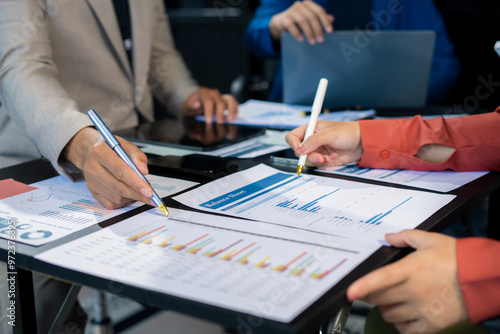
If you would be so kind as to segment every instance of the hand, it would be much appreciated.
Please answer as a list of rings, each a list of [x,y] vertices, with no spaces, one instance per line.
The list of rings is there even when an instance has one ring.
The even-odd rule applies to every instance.
[[[329,33],[333,32],[332,22],[334,21],[334,17],[326,12],[321,6],[312,1],[297,1],[286,10],[273,16],[269,24],[269,28],[272,36],[275,40],[279,40],[283,32],[289,32],[297,41],[303,42],[303,33],[310,44],[321,43],[325,40],[323,30]]]
[[[237,115],[238,102],[236,100],[232,95],[227,94],[221,95],[217,89],[210,89],[204,87],[193,93],[187,98],[182,107],[183,114],[187,116],[204,115],[207,123],[211,123],[215,114],[217,124],[218,123],[224,123],[224,110],[228,110],[227,120],[231,121],[235,119]]]
[[[153,206],[154,204],[150,198],[152,194],[152,188],[133,171],[109,146],[98,131],[92,128],[84,128],[75,135],[66,146],[61,154],[61,158],[72,163],[83,171],[87,186],[96,200],[109,209],[114,209],[122,207],[132,202],[137,200]],[[148,172],[146,155],[137,147],[121,138],[116,137],[124,149],[136,165],[140,172],[146,175]]]
[[[417,250],[396,262],[383,267],[355,281],[347,290],[347,297],[350,301],[360,299],[372,304],[377,304],[385,321],[394,324],[398,331],[402,333],[433,333],[464,321],[468,318],[465,303],[457,279],[456,240],[451,237],[440,234],[414,230],[408,230],[395,234],[387,234],[386,239],[389,243],[397,247],[411,247]]]
[[[318,121],[316,126],[315,133],[303,142],[302,141],[306,132],[307,124],[291,131],[286,137],[287,142],[295,152],[297,156],[308,153],[306,165],[313,165],[321,168],[340,165],[361,160],[363,153],[363,148],[361,144],[361,138],[359,124],[356,122],[340,122]]]

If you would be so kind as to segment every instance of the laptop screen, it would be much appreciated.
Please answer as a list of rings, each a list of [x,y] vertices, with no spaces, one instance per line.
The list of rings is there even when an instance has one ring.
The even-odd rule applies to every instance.
[[[314,45],[304,42],[298,42],[289,34],[284,34],[281,39],[283,75],[283,99],[285,103],[308,105],[312,103],[319,80],[324,77],[328,79],[329,85],[323,106],[334,109],[338,109],[359,107],[364,108],[420,108],[425,106],[435,38],[435,33],[431,31],[413,31],[340,31],[325,35],[325,41]]]

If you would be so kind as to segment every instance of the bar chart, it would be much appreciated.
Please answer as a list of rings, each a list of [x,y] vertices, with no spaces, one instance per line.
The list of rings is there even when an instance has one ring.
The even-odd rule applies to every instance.
[[[187,229],[183,221],[176,222],[175,218],[171,218],[168,224],[146,224],[140,229],[135,229],[122,239],[130,246],[139,245],[148,245],[151,250],[159,248],[169,252],[176,252],[188,254],[199,257],[249,267],[259,270],[272,271],[294,276],[319,280],[335,270],[341,263],[345,262],[346,258],[341,257],[328,263],[329,269],[319,269],[318,259],[313,255],[313,251],[308,246],[290,249],[288,242],[282,248],[276,247],[276,243],[284,243],[280,240],[253,236],[241,238],[241,234],[236,234],[226,230],[203,228],[198,227]]]
[[[264,165],[259,165],[212,182],[209,187],[218,191],[208,191],[202,186],[174,198],[184,204],[204,211],[227,214],[236,217],[251,219],[296,228],[328,234],[346,236],[372,240],[383,240],[385,234],[409,228],[415,228],[431,215],[452,200],[455,196],[362,183],[340,179],[309,175],[298,177],[291,173],[285,173]],[[193,198],[199,199],[197,203],[193,203]]]
[[[96,275],[117,282],[146,288],[274,320],[289,321],[322,295],[369,255],[380,245],[357,242],[355,249],[345,247],[353,243],[337,237],[330,242],[310,232],[293,233],[282,227],[269,227],[262,229],[262,223],[238,219],[172,209],[171,214],[174,218],[166,220],[152,210],[144,212],[91,234],[54,248],[38,256],[40,260]]]

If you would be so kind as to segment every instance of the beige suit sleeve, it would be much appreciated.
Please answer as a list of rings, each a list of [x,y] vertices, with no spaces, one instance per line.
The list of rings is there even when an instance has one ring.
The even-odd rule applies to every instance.
[[[162,1],[158,0],[156,12],[156,25],[151,56],[151,73],[149,86],[153,88],[153,95],[160,101],[170,110],[174,110],[180,112],[182,104],[188,96],[200,88],[192,77],[181,56],[175,47],[168,19],[165,13],[165,9]]]
[[[49,13],[45,11],[44,2],[37,0],[0,0],[0,75],[0,100],[2,104],[1,112],[7,113],[9,118],[15,122],[36,146],[42,155],[51,161],[59,173],[69,176],[58,162],[61,151],[72,137],[81,129],[92,124],[85,114],[79,112],[76,104],[68,95],[57,79],[58,70],[51,57],[52,53],[48,29],[46,24]]]

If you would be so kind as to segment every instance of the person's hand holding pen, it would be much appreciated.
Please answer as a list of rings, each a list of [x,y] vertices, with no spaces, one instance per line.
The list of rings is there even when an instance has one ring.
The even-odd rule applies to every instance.
[[[134,201],[140,201],[150,205],[155,206],[151,199],[152,192],[152,188],[133,171],[110,147],[105,141],[100,133],[94,129],[89,127],[81,130],[75,135],[65,147],[61,155],[61,159],[68,161],[83,171],[87,186],[96,200],[109,209],[116,209],[127,205]],[[148,174],[147,161],[147,157],[141,150],[131,143],[121,138],[117,138],[123,148],[130,157],[142,174]]]
[[[304,140],[307,125],[304,125],[291,131],[286,137],[287,142],[298,156],[307,154],[307,161],[306,165],[321,167],[336,166],[360,160],[363,154],[363,148],[361,142],[361,136],[358,122],[341,122],[317,121],[315,133]]]

